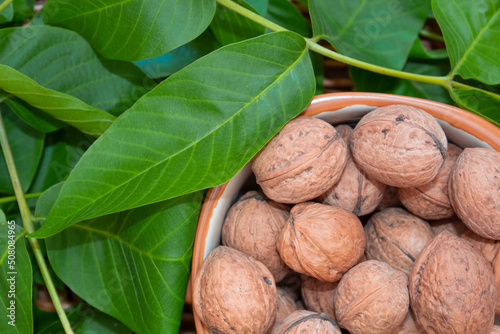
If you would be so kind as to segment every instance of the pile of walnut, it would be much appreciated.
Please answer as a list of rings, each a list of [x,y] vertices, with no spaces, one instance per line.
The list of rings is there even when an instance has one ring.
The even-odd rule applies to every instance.
[[[214,333],[341,333],[341,328],[351,333],[456,333],[487,334],[499,331],[494,325],[495,313],[500,314],[497,287],[500,283],[500,243],[494,240],[500,240],[500,152],[481,148],[460,148],[448,142],[439,122],[422,110],[400,104],[376,109],[363,117],[354,129],[344,125],[335,127],[317,118],[298,117],[287,124],[252,161],[252,168],[262,192],[252,191],[245,194],[229,210],[222,231],[223,245],[213,250],[203,263],[193,283],[194,306],[203,323]]]

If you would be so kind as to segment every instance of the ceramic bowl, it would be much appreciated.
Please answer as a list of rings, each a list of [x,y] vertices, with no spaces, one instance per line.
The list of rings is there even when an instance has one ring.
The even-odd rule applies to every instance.
[[[354,125],[364,115],[375,108],[395,104],[403,104],[413,106],[421,109],[436,117],[445,132],[449,141],[454,143],[461,147],[481,147],[490,148],[500,151],[500,128],[474,114],[452,106],[428,100],[395,95],[368,93],[350,93],[335,93],[316,96],[301,115],[318,117],[334,125],[344,123]],[[204,258],[215,248],[221,244],[221,230],[227,212],[232,204],[245,192],[256,186],[249,164],[248,164],[229,181],[222,185],[209,190],[203,205],[200,216],[195,240],[192,264],[191,282],[192,282]],[[209,333],[208,329],[203,325],[195,312],[195,325],[198,333]]]

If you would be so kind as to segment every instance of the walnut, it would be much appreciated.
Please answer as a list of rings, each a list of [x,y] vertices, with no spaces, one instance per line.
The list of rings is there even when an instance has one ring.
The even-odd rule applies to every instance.
[[[290,274],[285,277],[280,283],[279,281],[279,287],[286,291],[288,295],[292,297],[294,301],[296,301],[300,300],[301,296],[301,275],[290,270]]]
[[[276,242],[281,231],[289,217],[289,208],[285,205],[274,202],[262,196],[253,190],[243,195],[240,200],[233,205],[228,212],[222,230],[222,241],[223,245],[237,249],[262,262],[270,270],[274,277],[276,282],[280,281],[291,271],[281,259],[276,249]]]
[[[470,230],[466,230],[465,232],[460,235],[460,237],[466,240],[475,248],[480,251],[488,262],[492,262],[496,255],[498,250],[500,249],[500,241],[489,239],[484,238],[476,234]]]
[[[389,208],[372,215],[365,227],[366,237],[366,255],[368,259],[376,260],[388,263],[395,269],[403,272],[409,277],[415,260],[427,243],[431,241],[434,235],[428,223],[400,208]]]
[[[403,207],[403,206],[397,195],[397,188],[392,186],[386,186],[383,196],[382,200],[377,207],[376,210],[380,211],[386,208],[393,207]]]
[[[490,334],[500,334],[500,326],[495,326],[497,325],[493,326],[492,330],[491,330]]]
[[[273,332],[273,334],[308,334],[312,333],[319,334],[342,334],[337,324],[331,319],[324,314],[307,311],[303,310],[299,310],[292,313],[280,322]]]
[[[338,282],[323,282],[309,276],[303,275],[301,280],[302,284],[301,286],[302,298],[308,310],[326,314],[330,319],[336,320],[334,308],[334,298],[335,292]]]
[[[337,133],[333,126],[319,119],[303,116],[290,121],[258,154],[251,165],[258,183],[262,188],[267,197],[282,203],[298,203],[314,199],[323,193],[339,180],[347,161],[347,146]]]
[[[296,205],[292,208],[289,220],[283,229],[277,243],[278,252],[287,265],[296,272],[308,275],[326,282],[336,282],[350,268],[355,265],[364,252],[365,246],[365,237],[363,228],[358,218],[353,214],[343,209],[317,203],[307,202]]]
[[[340,180],[331,188],[319,197],[320,201],[326,204],[339,207],[354,213],[355,215],[360,216],[372,213],[382,200],[386,185],[381,183],[358,168],[349,152],[346,166]],[[335,128],[349,147],[349,137],[352,132],[352,128],[346,125],[340,125]]]
[[[337,319],[339,326],[346,329],[353,334],[369,333],[374,334],[382,334],[391,333],[401,326],[408,312],[409,302],[407,285],[408,279],[403,272],[395,270],[385,263],[373,260],[369,260],[355,266],[344,275],[338,284],[334,302]]]
[[[408,211],[424,219],[431,220],[450,218],[455,215],[448,196],[448,180],[451,168],[463,150],[455,145],[449,143],[447,151],[446,158],[437,175],[432,181],[423,185],[417,187],[401,188],[398,189],[398,196],[401,201]]]
[[[201,265],[193,283],[193,305],[202,322],[214,333],[264,333],[273,325],[276,313],[277,293],[275,282],[269,270],[260,262],[237,250],[224,246],[219,246],[211,252]]]
[[[494,271],[495,284],[497,288],[497,304],[495,312],[496,315],[500,315],[500,250],[498,250],[495,257],[492,262],[493,271]]]
[[[434,233],[436,235],[445,230],[446,230],[458,236],[460,235],[468,229],[458,217],[455,216],[451,218],[438,220],[429,222]]]
[[[290,314],[297,310],[296,304],[292,297],[284,290],[280,288],[277,288],[277,301],[276,316],[274,324],[274,327],[269,330],[270,334],[274,329],[280,322]]]
[[[415,319],[413,311],[410,309],[405,320],[402,325],[402,326],[397,329],[393,334],[426,334],[426,333],[420,326]]]
[[[351,135],[350,148],[354,159],[362,170],[384,184],[400,187],[414,187],[428,183],[436,176],[446,156],[447,142],[445,134],[436,119],[420,109],[403,105],[393,105],[375,109],[363,117],[357,125]]]
[[[491,239],[500,240],[500,192],[500,152],[494,150],[482,148],[466,148],[457,160],[450,173],[449,185],[449,194],[452,205],[457,215],[465,224],[470,229],[480,236]]]
[[[432,240],[422,251],[416,261],[411,274],[409,286],[411,305],[417,320],[421,326],[428,334],[449,333],[478,334],[489,333],[493,325],[497,298],[497,290],[491,265],[487,263],[481,253],[473,247],[469,243],[447,231],[443,231]]]

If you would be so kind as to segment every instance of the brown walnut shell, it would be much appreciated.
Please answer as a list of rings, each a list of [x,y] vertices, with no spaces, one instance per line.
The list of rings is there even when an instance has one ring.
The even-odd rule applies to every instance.
[[[400,208],[389,208],[373,214],[365,226],[366,236],[366,255],[369,260],[376,260],[388,263],[395,269],[403,272],[409,277],[415,261],[421,251],[432,239],[434,235],[428,223]]]
[[[377,206],[376,210],[380,211],[386,208],[393,207],[403,207],[403,206],[397,195],[397,188],[392,186],[386,186],[381,203]]]
[[[492,262],[496,255],[498,250],[500,249],[500,241],[496,240],[488,239],[482,237],[476,234],[470,230],[466,230],[465,232],[460,235],[460,237],[466,240],[475,248],[480,251],[488,262]]]
[[[358,216],[362,216],[373,212],[382,200],[386,185],[381,183],[365,173],[355,164],[349,152],[346,166],[339,181],[331,188],[318,198],[323,203],[342,208],[351,212]],[[340,125],[335,128],[349,147],[349,137],[352,132],[352,128],[346,125]]]
[[[273,325],[276,313],[277,293],[275,282],[269,270],[260,262],[240,251],[224,246],[219,246],[211,252],[201,265],[193,283],[193,305],[202,322],[214,333],[265,333]]]
[[[334,300],[335,292],[338,282],[323,282],[309,276],[303,275],[301,280],[302,284],[301,286],[302,298],[308,310],[319,313],[325,313],[330,319],[336,320],[334,306]]]
[[[339,180],[347,161],[347,146],[337,133],[333,126],[322,120],[305,116],[300,116],[289,122],[258,154],[251,165],[257,181],[268,198],[281,203],[298,203],[314,199],[323,193]]]
[[[353,214],[343,209],[317,203],[305,202],[294,206],[291,211],[289,220],[283,229],[277,243],[278,252],[287,265],[296,272],[308,275],[326,282],[337,282],[347,270],[355,265],[365,250],[365,237],[362,225],[358,218]]]
[[[438,220],[429,222],[434,233],[436,235],[445,230],[449,231],[449,232],[459,236],[468,229],[458,217],[455,216],[451,218]]]
[[[500,334],[500,326],[493,326],[492,330],[491,330],[490,334]]]
[[[409,300],[407,285],[408,279],[403,272],[395,270],[385,263],[373,260],[368,260],[354,267],[343,276],[338,285],[335,300],[335,308],[338,324],[353,334],[369,333],[374,334],[382,334],[391,333],[401,326],[408,312]]]
[[[237,202],[231,207],[227,214],[222,230],[222,243],[226,246],[237,249],[262,262],[270,270],[274,277],[276,282],[280,281],[291,271],[281,259],[276,249],[276,242],[289,216],[289,208],[282,204],[274,202],[266,198],[255,191],[249,191]]]
[[[492,262],[493,271],[494,271],[495,284],[497,288],[497,304],[495,312],[496,315],[500,315],[500,250],[498,250],[496,255]]]
[[[342,334],[337,324],[331,319],[324,314],[312,312],[304,310],[300,310],[292,313],[278,324],[274,329],[273,334],[309,334],[313,333],[318,334]]]
[[[403,105],[393,105],[379,108],[365,115],[356,126],[351,136],[350,147],[354,159],[362,170],[384,184],[400,187],[414,187],[428,183],[436,176],[446,156],[447,142],[445,134],[436,119],[429,114],[417,108]]]
[[[426,334],[426,333],[420,326],[417,322],[414,316],[413,312],[410,307],[410,309],[406,318],[401,327],[400,327],[393,333],[391,334]]]
[[[438,235],[423,249],[415,263],[410,279],[409,288],[412,308],[421,327],[429,334],[451,333],[476,334],[485,334],[489,333],[493,325],[497,300],[497,290],[491,265],[487,263],[482,254],[467,242],[447,231],[443,231]]]
[[[270,334],[278,324],[285,318],[290,314],[297,311],[297,306],[295,302],[291,296],[284,290],[280,288],[277,288],[277,298],[276,319],[275,317],[274,327],[269,330]]]
[[[398,189],[398,197],[407,210],[419,217],[429,220],[436,220],[454,217],[455,213],[448,197],[448,180],[451,169],[454,163],[463,150],[454,144],[448,144],[447,154],[443,164],[439,170],[437,176],[428,183],[417,187],[401,188]]]
[[[454,209],[458,217],[463,221],[466,226],[480,236],[491,239],[500,240],[500,152],[491,149],[479,148],[466,148],[457,160],[450,173],[449,185],[449,196]]]

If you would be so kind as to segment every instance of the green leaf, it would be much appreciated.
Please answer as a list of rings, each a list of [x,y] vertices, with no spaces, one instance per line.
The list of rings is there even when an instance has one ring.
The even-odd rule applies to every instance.
[[[127,327],[117,320],[96,309],[91,307],[87,304],[82,302],[78,305],[67,310],[66,309],[67,316],[72,325],[75,334],[131,334],[132,332]],[[47,312],[40,309],[35,306],[34,311],[35,328],[34,333],[37,334],[66,334],[59,319],[56,312]]]
[[[44,22],[51,25],[61,26],[76,31],[86,38],[98,52],[107,58],[125,60],[139,60],[158,56],[174,49],[192,40],[203,32],[211,21],[215,11],[215,0],[112,0],[96,2],[91,0],[47,0],[44,12]]]
[[[0,12],[0,24],[5,23],[12,21],[13,17],[14,10],[13,7],[13,3],[9,3],[6,8],[1,11]]]
[[[5,102],[17,115],[20,118],[27,124],[36,129],[43,132],[52,132],[66,126],[66,124],[54,118],[48,114],[37,108],[36,108],[17,98],[12,97],[5,99]]]
[[[24,21],[29,18],[33,16],[34,10],[34,0],[14,0],[13,4],[14,8],[14,20],[22,20]]]
[[[269,4],[265,16],[266,18],[283,27],[290,30],[295,32],[305,37],[311,36],[312,31],[311,27],[307,21],[298,9],[290,1],[286,0],[269,0]]]
[[[24,242],[24,233],[22,228],[7,221],[4,214],[0,209],[0,282],[0,316],[2,320],[0,322],[0,332],[3,334],[13,334],[17,333],[21,334],[32,333],[33,329],[32,304],[32,273],[30,260]],[[13,313],[16,315],[11,319],[11,311],[7,308],[14,308]]]
[[[185,67],[194,61],[213,51],[220,46],[213,35],[209,30],[207,30],[194,40],[170,52],[160,56],[135,62],[138,67],[151,78],[161,78],[169,76]]]
[[[135,66],[128,62],[106,60],[98,57],[86,40],[74,32],[64,29],[47,26],[30,26],[0,30],[0,64],[8,66],[29,77],[43,87],[73,96],[92,106],[107,111],[116,117],[130,107],[133,103],[154,86],[154,82],[147,77]]]
[[[203,196],[203,192],[196,192],[181,197],[139,208],[82,222],[73,226],[46,240],[50,261],[57,275],[79,296],[97,308],[121,321],[134,331],[140,333],[178,333],[184,300],[184,296],[189,275],[193,244],[199,211]],[[61,185],[57,185],[44,192],[37,206],[36,214],[41,217],[48,212],[57,195]]]
[[[356,68],[351,66],[351,76],[354,82],[357,91],[385,93],[418,97],[449,104],[454,104],[445,88],[437,85],[430,84],[391,77]],[[437,76],[445,75],[449,70],[449,63],[446,61],[427,61],[425,62],[409,61],[403,70],[409,72],[419,74]]]
[[[500,84],[500,60],[498,56],[500,52],[500,46],[498,42],[500,38],[500,0],[433,0],[432,8],[443,34],[452,66],[451,76],[458,75],[466,79],[475,79],[488,84]]]
[[[23,190],[26,191],[30,186],[36,171],[42,153],[44,141],[44,134],[34,129],[27,125],[6,105],[0,103],[0,112],[2,116],[5,128],[20,181]],[[4,155],[0,147],[0,193],[14,194],[14,190],[12,184]]]
[[[448,58],[448,54],[446,49],[427,50],[423,47],[422,42],[419,38],[416,38],[411,50],[410,53],[409,57],[415,59],[446,59]]]
[[[11,94],[44,111],[51,115],[55,118],[73,126],[83,132],[95,136],[100,136],[111,124],[115,120],[114,116],[102,110],[93,107],[72,96],[42,87],[33,80],[10,67],[0,64],[0,88]]]
[[[310,0],[309,7],[315,37],[325,39],[331,43],[341,54],[370,63],[399,70],[403,68],[414,41],[423,25],[430,7],[430,0],[421,1],[405,0],[396,1],[376,0],[369,1],[361,0],[348,0],[336,1],[334,5],[330,0]]]
[[[213,20],[210,25],[210,28],[218,41],[223,45],[225,45],[241,41],[261,35],[265,33],[265,27],[239,14],[224,6],[218,4]],[[256,13],[258,12],[243,0],[235,0],[234,2]]]
[[[269,0],[246,0],[246,3],[253,7],[257,12],[258,13],[263,16],[266,12],[268,7]]]
[[[66,179],[87,148],[92,144],[94,138],[83,135],[72,127],[52,134],[47,135],[44,149],[42,159],[38,168],[36,176],[30,189],[30,192],[34,193],[44,191],[53,185]]]
[[[41,229],[32,236],[47,237],[79,221],[164,200],[226,182],[244,166],[284,124],[299,113],[312,99],[315,84],[311,63],[304,39],[292,32],[282,32],[263,35],[254,39],[223,47],[198,60],[170,77],[142,98],[130,109],[122,115],[84,155],[66,181],[56,204]]]
[[[482,89],[469,86],[466,86],[462,88],[453,87],[450,93],[452,97],[460,106],[477,114],[485,118],[500,127],[500,87],[496,87],[492,92],[486,89]]]
[[[305,7],[308,8],[309,4],[309,0],[296,0]]]

